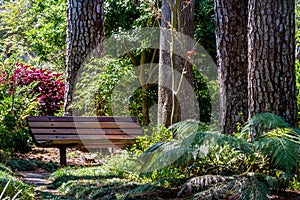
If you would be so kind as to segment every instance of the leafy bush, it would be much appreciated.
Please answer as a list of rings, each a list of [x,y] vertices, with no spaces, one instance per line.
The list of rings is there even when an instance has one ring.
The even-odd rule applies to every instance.
[[[8,61],[0,67],[0,126],[0,142],[1,140],[0,148],[9,152],[26,152],[30,150],[30,146],[31,138],[26,127],[25,121],[25,117],[29,115],[54,115],[61,108],[63,100],[64,84],[60,78],[61,74],[52,73],[50,70],[40,69],[33,68],[19,63],[14,64]]]
[[[6,90],[6,94],[15,96],[21,95],[26,97],[33,101],[38,100],[39,104],[38,110],[40,115],[53,115],[59,111],[63,104],[64,96],[64,83],[61,77],[62,74],[54,73],[47,69],[38,68],[39,69],[25,65],[21,63],[17,63],[9,66],[4,66],[4,68],[0,70],[0,80],[4,90]],[[22,91],[23,94],[15,94],[19,88],[27,88],[27,91]]]
[[[65,87],[62,77],[61,79],[62,74],[57,73],[53,73],[49,70],[40,68],[39,69],[25,65],[20,63],[16,63],[16,68],[13,73],[13,75],[10,80],[11,84],[15,84],[17,86],[28,86],[33,83],[37,83],[31,92],[32,94],[36,95],[40,105],[39,110],[40,115],[53,115],[59,111],[63,104],[64,98],[64,91]]]
[[[138,136],[135,142],[132,146],[130,150],[132,152],[136,155],[139,155],[147,149],[153,145],[159,142],[161,142],[170,141],[172,138],[172,131],[171,131],[166,128],[162,126],[163,127],[154,127],[150,133],[148,129],[144,129],[143,132],[144,132],[144,136]]]
[[[28,61],[33,59],[31,58],[37,59],[38,64],[45,62],[50,63],[56,68],[63,68],[65,61],[65,55],[64,53],[66,44],[65,40],[66,36],[66,17],[65,13],[67,4],[65,0],[20,0],[18,1],[7,1],[0,7],[1,11],[0,15],[1,25],[0,31],[2,31],[3,36],[0,42],[0,47],[2,47],[2,54],[3,52],[6,58],[13,54],[21,55],[21,56]]]

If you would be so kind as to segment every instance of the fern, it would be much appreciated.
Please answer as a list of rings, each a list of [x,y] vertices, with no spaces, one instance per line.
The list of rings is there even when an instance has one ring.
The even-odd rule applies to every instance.
[[[271,193],[267,185],[262,181],[258,180],[256,176],[251,176],[253,177],[249,177],[247,181],[247,187],[242,189],[240,197],[237,199],[244,200],[258,200],[256,199],[263,200],[269,200],[268,195]]]
[[[203,132],[200,124],[193,120],[177,123],[171,127],[176,137],[171,141],[162,143],[158,143],[149,148],[139,157],[142,164],[142,172],[153,172],[159,169],[166,169],[169,167],[180,169],[182,174],[190,176],[192,170],[192,175],[197,176],[187,181],[178,192],[178,196],[199,192],[193,196],[193,199],[268,199],[269,188],[280,187],[280,177],[267,176],[273,175],[279,171],[288,177],[299,167],[299,151],[300,143],[299,130],[293,128],[279,117],[270,113],[265,113],[254,116],[248,123],[244,129],[240,137],[212,132],[207,131]],[[244,137],[247,133],[253,142],[248,142]],[[247,172],[253,171],[251,176]],[[267,173],[264,175],[255,173]],[[142,190],[148,190],[146,187]]]
[[[272,113],[262,113],[255,115],[252,119],[248,121],[242,131],[241,136],[241,137],[245,137],[246,134],[248,134],[248,140],[251,142],[259,138],[264,137],[270,132],[276,129],[289,130],[286,132],[289,132],[298,136],[299,138],[300,130],[298,129],[294,129],[296,128],[291,127],[291,125],[287,123],[280,117]]]
[[[264,138],[259,140],[255,143],[257,150],[262,152],[262,153],[266,155],[270,155],[271,159],[272,162],[275,168],[285,170],[286,173],[290,175],[293,170],[293,169],[297,169],[299,164],[298,165],[299,159],[299,145],[288,140],[289,139],[281,138]]]
[[[159,143],[154,145],[148,149],[140,156],[140,160],[143,163],[142,168],[142,172],[152,171],[163,168],[171,164],[176,166],[180,166],[184,164],[190,162],[195,161],[200,158],[205,158],[208,154],[208,153],[217,150],[214,148],[229,145],[232,149],[232,151],[238,151],[247,155],[252,154],[253,152],[253,144],[247,143],[245,140],[231,136],[217,133],[213,132],[196,132],[188,135],[180,140],[174,140],[170,142],[164,143]]]
[[[141,167],[142,172],[149,172],[157,170],[167,166],[173,163],[183,154],[184,154],[185,149],[180,148],[180,146],[177,142],[173,141],[174,142],[168,142],[160,144],[158,148],[152,148],[153,146],[146,150],[146,152],[142,154],[139,158],[143,163]]]
[[[199,132],[203,132],[207,130],[207,125],[203,123],[196,120],[190,119],[188,120],[176,123],[169,127],[170,128],[168,129],[173,131],[173,135],[175,139],[182,139],[187,136],[193,133]]]

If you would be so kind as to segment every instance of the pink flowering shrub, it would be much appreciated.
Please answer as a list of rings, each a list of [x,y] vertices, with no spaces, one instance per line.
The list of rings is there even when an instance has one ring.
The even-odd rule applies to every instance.
[[[39,103],[39,108],[38,108],[40,115],[54,115],[62,107],[64,99],[64,94],[65,86],[62,78],[62,74],[57,73],[53,73],[49,70],[40,68],[39,69],[25,65],[17,62],[15,68],[10,76],[4,70],[0,76],[0,83],[5,85],[8,81],[10,85],[9,93],[13,93],[16,87],[29,86],[35,83],[33,88],[29,91],[35,95]]]

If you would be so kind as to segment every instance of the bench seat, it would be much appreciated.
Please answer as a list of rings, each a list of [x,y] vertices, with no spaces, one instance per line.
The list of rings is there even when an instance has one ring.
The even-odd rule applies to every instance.
[[[26,119],[30,133],[36,145],[42,147],[55,147],[60,149],[60,165],[66,165],[66,147],[77,147],[90,150],[94,149],[115,148],[121,148],[123,149],[133,144],[137,136],[143,135],[142,130],[135,117],[112,116],[108,117],[88,117],[66,116],[61,117],[53,116],[28,116]]]

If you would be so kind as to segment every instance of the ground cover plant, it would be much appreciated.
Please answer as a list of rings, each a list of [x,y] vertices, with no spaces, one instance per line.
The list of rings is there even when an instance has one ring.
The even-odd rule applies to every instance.
[[[0,164],[0,199],[16,199],[33,200],[35,195],[34,190],[33,188],[25,184],[13,176],[17,175],[15,174],[8,168],[2,164]]]

